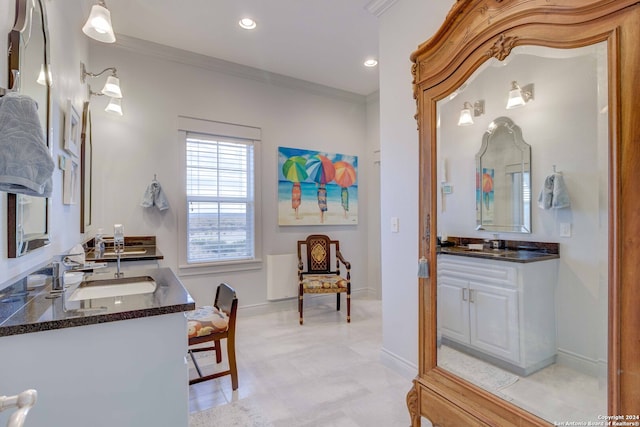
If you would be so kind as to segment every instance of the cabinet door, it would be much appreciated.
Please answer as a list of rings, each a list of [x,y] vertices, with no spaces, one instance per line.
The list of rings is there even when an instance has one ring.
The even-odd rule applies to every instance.
[[[519,363],[519,342],[517,290],[491,286],[471,281],[469,285],[470,340],[471,345],[486,352],[514,362]]]
[[[438,292],[438,325],[439,333],[448,338],[467,344],[469,343],[469,323],[468,282],[465,280],[457,279],[443,275],[439,277]]]

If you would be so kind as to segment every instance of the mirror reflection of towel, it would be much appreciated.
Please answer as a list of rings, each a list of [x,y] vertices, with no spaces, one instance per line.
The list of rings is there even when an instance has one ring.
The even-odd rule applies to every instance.
[[[558,209],[568,207],[570,206],[570,200],[566,186],[562,174],[558,173],[555,173],[546,177],[544,184],[538,199],[538,206],[543,209]]]
[[[142,199],[141,206],[146,208],[156,206],[158,210],[163,211],[169,208],[169,204],[167,199],[158,181],[154,180],[146,189]]]
[[[31,97],[15,92],[11,92],[0,98],[0,191],[23,194],[39,197],[50,197],[52,190],[52,176],[55,166],[44,140],[44,132],[37,113],[37,104]]]

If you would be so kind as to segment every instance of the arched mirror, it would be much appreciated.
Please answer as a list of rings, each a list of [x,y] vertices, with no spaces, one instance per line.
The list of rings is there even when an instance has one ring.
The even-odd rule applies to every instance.
[[[640,198],[634,189],[638,180],[640,92],[635,77],[640,56],[637,40],[640,23],[640,3],[629,1],[578,1],[458,0],[438,33],[412,55],[420,137],[420,255],[429,259],[430,275],[419,279],[420,339],[419,373],[406,399],[414,427],[425,417],[437,426],[484,425],[524,426],[575,425],[604,425],[613,420],[635,423],[640,411],[640,371],[636,349],[640,292],[636,283],[640,253],[630,236],[640,232]],[[484,162],[494,129],[501,129],[500,145]],[[525,99],[519,109],[506,107],[515,87]],[[461,120],[462,109],[471,109],[472,123]],[[509,223],[505,218],[515,219],[516,227],[492,227]],[[548,194],[567,203],[546,203]],[[524,154],[507,147],[506,142],[524,149]],[[482,174],[491,178],[483,189]],[[498,200],[511,200],[501,210]]]
[[[16,22],[9,36],[9,87],[28,95],[36,101],[46,143],[49,145],[50,95],[49,89],[51,82],[46,11],[43,0],[16,0]],[[8,215],[8,257],[13,258],[20,257],[33,250],[49,244],[49,199],[8,193],[7,197]]]

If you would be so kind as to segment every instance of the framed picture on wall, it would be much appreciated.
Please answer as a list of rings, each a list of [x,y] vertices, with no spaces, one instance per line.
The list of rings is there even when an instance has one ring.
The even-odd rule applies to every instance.
[[[358,223],[358,182],[357,178],[358,160],[356,156],[285,147],[278,147],[278,225],[284,226],[295,225],[354,225]]]
[[[80,115],[73,105],[70,99],[67,102],[67,108],[65,121],[64,142],[64,149],[69,153],[75,157],[79,157],[80,142],[81,134],[81,124]]]

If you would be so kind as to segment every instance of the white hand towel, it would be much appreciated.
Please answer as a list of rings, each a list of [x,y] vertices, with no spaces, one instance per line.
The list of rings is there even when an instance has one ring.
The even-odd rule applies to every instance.
[[[55,165],[45,144],[44,133],[37,112],[37,104],[31,97],[15,92],[11,92],[0,98],[0,191],[23,194],[40,197],[50,197],[52,190],[52,175]]]

